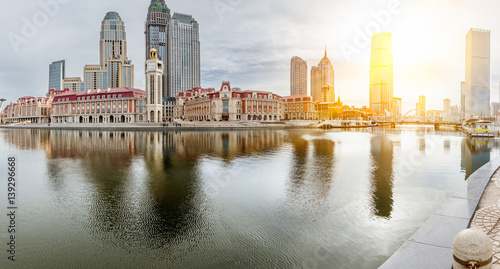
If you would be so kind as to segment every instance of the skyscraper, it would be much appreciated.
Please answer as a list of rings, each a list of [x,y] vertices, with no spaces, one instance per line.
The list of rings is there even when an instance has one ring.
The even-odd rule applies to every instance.
[[[451,118],[451,100],[449,99],[444,99],[443,102],[443,107],[444,117],[447,118]]]
[[[461,82],[461,97],[460,114],[460,118],[465,118],[465,114],[466,92],[466,86],[465,82]]]
[[[419,96],[419,101],[416,106],[416,111],[417,111],[416,115],[419,117],[425,117],[426,115],[426,105],[425,96]]]
[[[333,66],[331,62],[328,58],[326,48],[325,49],[325,55],[318,65],[311,68],[311,96],[315,102],[335,102],[334,81],[334,70]]]
[[[392,41],[392,35],[388,31],[383,33],[379,33],[373,34],[372,39],[370,70],[370,108],[375,111],[389,112],[393,112],[392,108],[393,94],[393,64]]]
[[[304,60],[297,56],[291,58],[290,77],[290,96],[301,95],[307,95],[307,64]]]
[[[49,89],[54,89],[58,91],[62,90],[63,86],[63,81],[65,77],[65,60],[60,60],[62,61],[56,61],[50,64],[49,67]]]
[[[466,37],[466,67],[465,90],[465,118],[469,118],[475,115],[481,115],[483,116],[490,115],[490,30],[485,30],[472,28],[468,33]]]
[[[146,48],[145,52],[147,60],[149,58],[150,50],[154,47],[157,51],[159,60],[166,64],[168,62],[167,58],[168,54],[167,52],[168,32],[168,25],[171,19],[170,10],[166,5],[164,0],[152,0],[149,7],[145,26]],[[168,86],[167,75],[166,77],[167,68],[163,68],[164,73],[162,76],[163,81],[162,96],[166,96]]]
[[[100,65],[102,70],[95,70],[97,75],[105,71],[107,78],[107,87],[111,88],[126,87],[134,87],[134,67],[131,62],[127,57],[127,48],[126,35],[124,23],[117,12],[108,12],[102,22],[100,37]],[[85,83],[87,83],[87,79],[85,79]]]
[[[165,97],[176,97],[178,92],[200,86],[200,53],[199,26],[195,19],[189,15],[174,13],[168,25],[168,37],[167,46],[168,50],[167,61],[167,73],[168,89]]]

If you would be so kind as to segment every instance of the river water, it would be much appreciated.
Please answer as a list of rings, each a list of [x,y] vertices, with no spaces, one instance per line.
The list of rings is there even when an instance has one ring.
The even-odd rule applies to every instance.
[[[0,263],[0,268],[377,268],[402,245],[455,189],[464,185],[466,178],[478,168],[499,155],[499,140],[471,140],[454,131],[435,131],[430,127],[409,127],[391,129],[379,128],[347,131],[327,130],[265,130],[154,132],[53,130],[0,130],[0,168],[2,178],[0,188]],[[7,176],[7,157],[16,157],[16,263],[8,260]]]

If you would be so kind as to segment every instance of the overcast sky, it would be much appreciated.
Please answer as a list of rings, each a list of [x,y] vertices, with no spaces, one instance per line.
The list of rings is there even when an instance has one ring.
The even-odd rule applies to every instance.
[[[181,0],[166,1],[170,11],[192,15],[200,25],[202,86],[219,88],[222,81],[230,80],[232,86],[248,90],[268,90],[284,96],[289,95],[289,70],[291,57],[298,56],[306,60],[309,68],[317,64],[323,56],[326,43],[328,55],[335,69],[335,92],[346,104],[359,106],[368,105],[371,32],[386,31],[392,32],[394,55],[394,96],[403,98],[403,112],[413,109],[420,95],[427,95],[427,109],[442,109],[443,98],[451,98],[452,105],[459,103],[460,82],[465,78],[465,36],[471,27],[491,30],[491,101],[498,101],[500,71],[500,22],[499,18],[500,0],[418,0],[331,0],[325,1],[303,0]],[[112,0],[90,1],[64,0],[26,0],[22,1],[2,1],[0,8],[0,97],[13,101],[22,96],[45,96],[48,89],[48,65],[54,61],[66,59],[66,77],[82,77],[84,64],[98,64],[100,25],[107,11],[117,11],[126,25],[129,58],[135,65],[135,88],[144,89],[145,36],[143,28],[150,0]],[[43,3],[52,3],[48,9]]]

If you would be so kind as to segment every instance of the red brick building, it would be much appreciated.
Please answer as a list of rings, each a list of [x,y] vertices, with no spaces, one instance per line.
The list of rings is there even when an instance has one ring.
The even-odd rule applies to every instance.
[[[104,89],[81,91],[67,91],[54,97],[52,104],[51,122],[55,123],[124,123],[145,122],[145,91],[131,88],[114,88],[112,89]]]

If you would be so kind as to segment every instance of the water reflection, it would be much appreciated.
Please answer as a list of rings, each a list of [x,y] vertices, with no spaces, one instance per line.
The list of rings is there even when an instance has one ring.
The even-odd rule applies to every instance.
[[[498,143],[497,141],[492,139],[478,138],[465,138],[462,147],[462,170],[465,171],[466,177],[467,178],[475,171],[485,164],[489,162],[490,160],[491,151],[494,145]]]
[[[56,265],[37,266],[41,259],[32,252],[24,256],[25,268],[67,268],[53,261],[78,259],[73,252],[91,261],[98,256],[100,264],[113,264],[117,267],[180,268],[204,268],[212,264],[222,267],[266,268],[281,267],[293,268],[318,255],[318,250],[323,248],[330,254],[318,268],[376,268],[414,232],[443,201],[438,199],[465,182],[458,163],[461,157],[466,176],[491,159],[490,155],[498,154],[498,140],[467,140],[460,132],[435,131],[431,128],[370,128],[348,132],[333,130],[275,130],[148,132],[46,130],[1,130],[0,140],[9,142],[8,149],[26,159],[35,155],[34,171],[41,171],[39,176],[25,177],[25,186],[37,185],[35,198],[28,194],[23,196],[25,210],[33,209],[26,215],[25,230],[43,231],[41,238],[26,236],[25,242],[32,244],[27,250],[53,249],[59,245],[60,258],[47,261]],[[414,169],[403,175],[409,153],[423,158]],[[49,233],[54,227],[58,227],[57,234]],[[210,193],[210,187],[220,188]],[[7,233],[0,230],[0,238]]]
[[[306,140],[305,134],[299,132],[287,134],[293,148],[293,156],[290,174],[291,192],[300,202],[305,197],[310,198],[323,200],[330,191],[331,183],[334,179],[335,157],[335,143],[331,140],[322,136],[320,132]]]
[[[372,192],[373,210],[375,215],[384,218],[390,219],[394,201],[393,198],[393,150],[394,146],[392,141],[386,136],[375,135],[371,139],[371,153],[373,169],[371,175]]]
[[[201,187],[197,166],[200,160],[209,156],[229,161],[242,155],[262,154],[282,145],[285,140],[284,133],[268,130],[264,131],[254,130],[231,132],[224,131],[202,132],[163,132],[81,131],[51,130],[10,130],[5,140],[21,149],[44,150],[47,156],[47,172],[49,185],[59,198],[75,192],[69,191],[64,178],[70,172],[59,160],[75,160],[81,169],[87,187],[85,201],[81,206],[86,206],[89,216],[85,225],[98,239],[126,248],[147,246],[158,248],[175,241],[183,235],[196,227],[201,217],[200,207]]]

